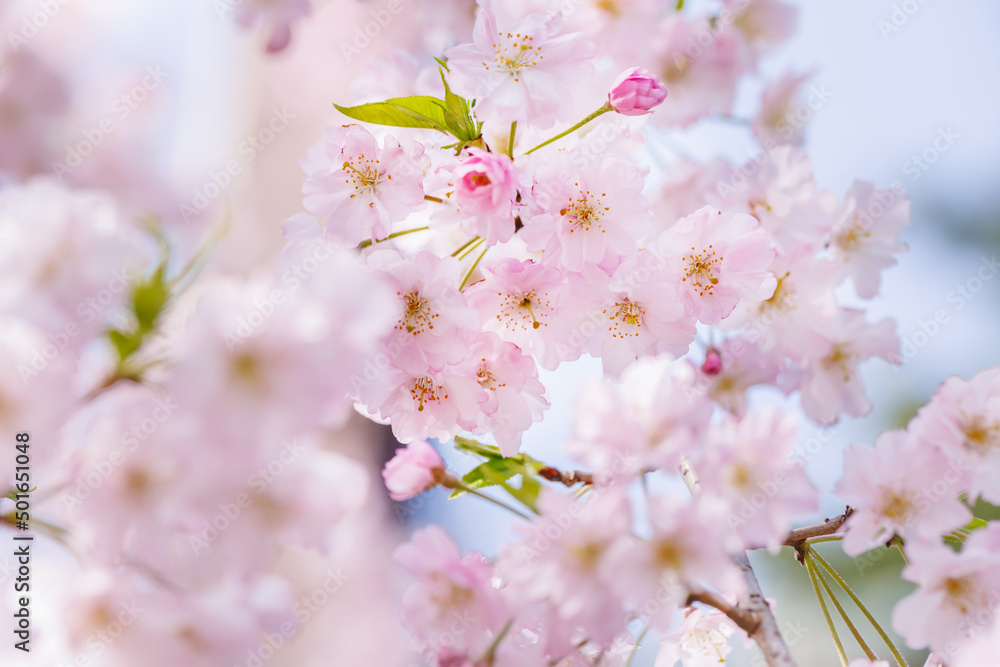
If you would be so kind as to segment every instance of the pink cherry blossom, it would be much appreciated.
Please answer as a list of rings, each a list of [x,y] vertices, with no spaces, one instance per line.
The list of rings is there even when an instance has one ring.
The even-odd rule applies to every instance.
[[[477,312],[467,305],[464,296],[458,290],[460,263],[452,257],[441,258],[429,252],[421,252],[411,259],[405,259],[393,250],[378,250],[369,255],[369,265],[381,270],[395,287],[397,318],[393,332],[383,344],[392,357],[392,363],[400,369],[415,374],[420,374],[429,369],[439,369],[446,364],[458,363],[467,357],[468,348],[479,328]]]
[[[470,148],[468,157],[454,168],[450,175],[451,189],[445,195],[443,205],[434,209],[437,218],[455,219],[470,236],[482,236],[488,246],[509,241],[515,233],[515,210],[519,184],[518,177],[509,157],[475,148]]]
[[[695,335],[695,322],[691,310],[686,307],[665,271],[665,264],[651,251],[643,250],[625,260],[610,278],[598,269],[588,271],[580,289],[596,295],[605,294],[599,299],[587,348],[591,355],[601,358],[605,374],[613,378],[618,377],[627,365],[641,356],[663,353],[675,358],[685,354]]]
[[[431,526],[415,533],[409,542],[396,550],[393,557],[418,579],[403,595],[401,618],[422,648],[447,648],[449,652],[471,651],[482,653],[490,645],[493,634],[499,631],[509,616],[504,599],[492,584],[494,570],[482,555],[474,552],[463,557],[453,539],[439,527]],[[463,630],[457,633],[456,626]]]
[[[592,72],[593,45],[579,33],[559,35],[562,22],[562,13],[532,14],[511,25],[499,25],[492,0],[478,0],[479,12],[476,20],[472,43],[455,46],[444,53],[449,69],[448,79],[455,92],[469,99],[476,99],[476,115],[481,121],[496,117],[505,124],[515,121],[529,122],[540,129],[546,129],[568,116],[575,83],[584,81]]]
[[[740,55],[742,40],[733,30],[715,30],[707,17],[687,18],[679,12],[672,12],[662,21],[654,40],[654,70],[670,93],[670,103],[665,105],[653,116],[654,122],[668,126],[686,127],[713,113],[727,114],[732,106],[737,82],[745,67]]]
[[[779,551],[795,519],[817,509],[818,493],[799,466],[788,461],[797,439],[795,418],[773,411],[753,412],[743,419],[731,418],[708,431],[706,451],[699,454],[696,466],[701,482],[702,493],[699,499],[724,515],[727,525],[732,528],[746,547],[762,545],[774,554]]]
[[[906,539],[934,540],[962,526],[971,519],[971,513],[958,500],[958,484],[962,477],[962,471],[955,469],[938,450],[921,442],[905,431],[892,431],[881,434],[874,449],[855,444],[845,452],[844,474],[836,487],[836,494],[856,510],[848,522],[843,545],[845,552],[855,556],[898,535]]]
[[[980,543],[980,534],[972,533],[960,554],[940,541],[907,543],[907,552],[909,563],[903,571],[904,578],[917,584],[917,589],[898,603],[893,612],[892,625],[911,648],[929,647],[935,651],[947,651],[952,641],[964,639],[977,629],[981,629],[984,617],[988,619],[994,614],[1000,594],[1000,562],[995,548]]]
[[[531,195],[534,206],[526,209],[522,216],[525,225],[521,235],[531,251],[544,250],[543,261],[577,273],[587,265],[598,265],[607,270],[613,270],[623,257],[635,252],[638,238],[645,233],[653,219],[646,198],[642,195],[643,171],[617,157],[605,155],[577,161],[566,158],[537,173]]]
[[[616,630],[625,625],[626,617],[620,598],[609,586],[608,574],[614,571],[607,560],[609,550],[630,531],[631,513],[627,498],[616,489],[591,493],[580,502],[565,495],[543,490],[539,500],[540,519],[532,522],[523,541],[506,545],[501,554],[500,567],[510,579],[511,593],[526,600],[542,602],[552,607],[554,619],[567,626],[561,630],[553,627],[549,651],[559,656],[568,651],[578,628],[582,628],[593,641],[600,643],[610,641]]]
[[[635,116],[648,114],[665,100],[667,96],[667,90],[655,75],[641,67],[636,67],[625,71],[616,79],[609,94],[609,103],[616,112],[628,116]]]
[[[382,472],[383,479],[392,499],[396,501],[402,501],[416,496],[437,485],[441,474],[445,471],[444,461],[432,446],[426,440],[414,440],[404,448],[398,449],[393,457],[385,465]]]
[[[745,42],[748,59],[752,65],[759,56],[770,51],[787,39],[794,30],[798,12],[796,7],[781,0],[725,0],[726,11],[729,12],[729,22],[739,33]]]
[[[628,366],[622,374],[621,384],[613,384],[605,379],[592,378],[582,386],[575,403],[572,435],[565,447],[567,453],[581,461],[596,472],[595,483],[605,485],[619,478],[640,474],[645,470],[676,468],[682,454],[703,436],[713,409],[695,383],[695,374],[688,365],[673,366],[666,358],[645,357]]]
[[[673,633],[661,639],[660,649],[654,667],[674,667],[679,660],[683,667],[713,667],[723,661],[732,650],[729,641],[732,635],[741,632],[728,617],[714,609],[704,610],[698,609],[689,609],[680,627]]]
[[[789,73],[766,88],[762,94],[760,108],[752,123],[751,128],[754,135],[762,145],[785,144],[800,146],[804,140],[804,124],[808,117],[803,113],[799,115],[801,109],[810,110],[809,108],[797,103],[799,90],[809,78],[810,74],[797,75]]]
[[[533,423],[541,421],[543,412],[550,405],[545,397],[545,387],[539,380],[534,360],[513,343],[503,341],[492,332],[483,332],[470,350],[470,356],[477,368],[476,377],[480,385],[487,392],[487,400],[482,406],[482,415],[479,430],[486,430],[494,435],[504,456],[513,456],[519,450],[522,435]]]
[[[303,185],[304,205],[307,210],[325,218],[326,235],[329,240],[348,246],[356,245],[363,240],[379,241],[390,234],[392,225],[403,220],[411,213],[424,205],[423,175],[428,163],[422,144],[410,142],[405,147],[391,137],[387,137],[380,148],[376,139],[365,129],[357,125],[326,127],[320,143],[309,149],[301,164],[307,176]]]
[[[942,384],[930,402],[919,411],[909,428],[928,446],[939,448],[954,467],[965,472],[957,489],[968,494],[971,500],[981,496],[989,503],[1000,503],[1000,369],[993,368],[980,372],[968,381],[956,377],[950,378]]]
[[[863,298],[872,298],[879,292],[881,270],[896,263],[895,255],[906,250],[906,246],[898,241],[899,234],[910,221],[910,203],[899,189],[876,190],[870,183],[856,181],[846,195],[844,203],[836,213],[835,221],[830,233],[830,247],[832,256],[842,262],[845,272],[850,275],[858,295]]]
[[[647,539],[620,539],[609,554],[606,570],[627,601],[640,606],[653,595],[660,604],[649,622],[659,629],[669,628],[676,608],[682,605],[690,591],[711,587],[726,595],[738,595],[744,588],[737,569],[724,549],[719,517],[705,513],[702,506],[689,501],[680,501],[671,497],[650,498],[649,517],[653,530]]]
[[[728,316],[743,297],[754,302],[772,297],[777,280],[767,271],[774,256],[769,235],[760,226],[757,220],[748,215],[724,213],[706,206],[679,221],[665,231],[656,241],[656,252],[663,256],[668,270],[673,275],[683,297],[700,321],[707,324],[715,324]]]
[[[843,414],[854,417],[866,415],[871,408],[858,369],[858,364],[876,355],[895,364],[898,360],[899,340],[895,332],[895,322],[888,317],[875,324],[866,324],[864,311],[841,308],[833,319],[829,332],[831,345],[822,357],[810,361],[803,370],[801,399],[803,407],[809,417],[823,424],[832,424]]]
[[[503,340],[511,342],[532,355],[540,367],[553,371],[561,362],[574,360],[580,356],[584,342],[581,335],[573,336],[572,326],[579,313],[575,301],[567,292],[566,282],[558,270],[527,260],[504,259],[493,266],[483,269],[484,280],[473,285],[464,292],[470,304],[478,309],[485,330],[497,333]]]

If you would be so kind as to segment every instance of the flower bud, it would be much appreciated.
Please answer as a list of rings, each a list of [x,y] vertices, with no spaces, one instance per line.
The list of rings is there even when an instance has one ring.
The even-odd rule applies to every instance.
[[[614,83],[609,94],[609,104],[615,111],[624,115],[635,116],[647,114],[662,103],[667,96],[667,90],[655,75],[643,68],[637,67],[624,71]]]
[[[387,462],[382,472],[383,479],[392,499],[396,501],[402,501],[412,498],[437,485],[445,473],[445,463],[433,447],[425,440],[416,440],[396,452],[393,458]]]

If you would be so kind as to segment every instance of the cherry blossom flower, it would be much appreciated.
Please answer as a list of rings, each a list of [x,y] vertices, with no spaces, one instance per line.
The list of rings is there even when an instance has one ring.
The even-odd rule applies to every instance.
[[[842,543],[846,553],[855,556],[898,535],[907,540],[918,539],[934,540],[962,526],[971,519],[971,513],[957,498],[962,472],[952,467],[938,450],[921,442],[905,431],[890,431],[879,436],[874,449],[858,445],[851,446],[845,454],[843,475],[836,487],[836,494],[856,510],[847,522],[847,533]]]
[[[812,74],[797,75],[789,73],[763,90],[760,108],[751,125],[752,132],[762,145],[788,144],[799,147],[804,141],[804,119],[799,117],[796,113],[800,107],[796,106],[799,91]]]
[[[690,19],[678,12],[669,14],[662,22],[654,42],[655,65],[652,69],[670,92],[670,102],[653,115],[654,122],[664,125],[686,127],[713,113],[727,114],[732,106],[737,82],[745,67],[740,51],[742,40],[733,30],[714,30],[707,16]]]
[[[988,544],[995,537],[981,530],[968,537],[960,554],[939,541],[907,543],[907,552],[909,563],[903,570],[902,577],[917,584],[917,590],[899,602],[893,611],[892,624],[911,648],[929,647],[935,651],[947,651],[951,641],[963,639],[983,625],[982,618],[990,619],[995,612],[1000,594],[1000,564],[994,544]]]
[[[479,383],[476,364],[470,359],[459,365],[446,365],[442,369],[408,373],[391,367],[380,373],[379,377],[360,386],[357,398],[368,414],[390,424],[394,435],[400,442],[407,443],[420,438],[433,438],[446,441],[463,431],[476,429],[480,419],[481,407],[490,397]]]
[[[706,452],[699,455],[700,461],[696,465],[703,491],[699,500],[710,505],[726,517],[727,524],[742,540],[741,547],[765,545],[772,554],[779,551],[791,527],[792,520],[817,508],[818,493],[799,466],[788,461],[796,442],[796,420],[790,416],[773,411],[753,412],[743,419],[729,419],[708,431]]]
[[[525,121],[540,129],[546,129],[569,114],[574,88],[572,84],[586,79],[592,72],[593,45],[579,33],[559,35],[563,14],[532,14],[509,26],[499,26],[492,0],[478,0],[479,10],[473,33],[473,42],[453,47],[444,53],[449,69],[448,79],[455,92],[467,98],[476,100],[476,115],[481,120],[497,117],[504,123]]]
[[[607,560],[610,549],[630,531],[631,513],[627,498],[616,489],[592,493],[582,501],[576,501],[568,496],[543,490],[539,498],[540,519],[532,522],[523,541],[507,545],[501,553],[500,568],[509,577],[512,594],[529,601],[542,601],[553,607],[553,620],[565,627],[550,627],[549,651],[557,655],[568,652],[578,628],[582,628],[591,640],[600,644],[610,641],[616,630],[625,625],[626,616],[619,597],[608,585],[608,576],[617,570]]]
[[[866,324],[864,311],[841,308],[833,319],[829,333],[831,344],[827,352],[820,358],[811,361],[804,367],[801,394],[802,406],[809,417],[823,424],[833,424],[841,413],[854,417],[866,415],[871,407],[858,371],[859,363],[876,355],[895,364],[899,362],[899,340],[895,332],[895,322],[887,317],[875,324]]]
[[[849,190],[842,205],[836,214],[835,221],[830,233],[831,255],[842,262],[846,273],[850,275],[858,295],[863,298],[873,298],[878,292],[880,284],[880,274],[883,269],[896,263],[895,255],[906,250],[906,246],[897,240],[902,229],[908,224],[910,216],[910,204],[904,195],[897,189],[879,190],[869,183],[856,181]]]
[[[637,67],[625,71],[616,79],[609,94],[609,104],[618,113],[629,116],[646,115],[663,102],[667,96],[667,91],[654,74],[643,68]]]
[[[729,618],[715,609],[705,610],[696,608],[687,610],[685,618],[680,627],[673,633],[661,639],[660,649],[654,667],[674,667],[679,660],[683,667],[711,667],[725,661],[726,656],[733,650],[728,641],[732,635],[740,632]]]
[[[422,145],[415,142],[408,143],[405,147],[391,137],[386,137],[381,148],[373,135],[359,125],[326,127],[320,143],[309,149],[301,164],[307,176],[303,185],[304,205],[307,210],[325,217],[326,236],[330,240],[350,247],[366,239],[374,241],[386,238],[390,233],[392,224],[404,220],[410,213],[424,205],[423,173],[429,164]]]
[[[413,259],[405,259],[393,250],[378,250],[369,255],[369,265],[384,272],[395,287],[397,311],[398,315],[393,332],[385,343],[386,348],[392,350],[392,364],[404,371],[419,375],[429,369],[439,369],[448,364],[455,364],[465,359],[479,325],[476,311],[468,306],[464,297],[458,290],[460,268],[458,261],[450,257],[440,258],[429,252],[418,253]]]
[[[720,350],[710,349],[706,354],[706,360],[701,369],[697,384],[708,397],[734,416],[741,417],[746,414],[748,398],[747,392],[753,386],[765,384],[775,384],[780,366],[780,360],[775,360],[775,355],[762,352],[758,346],[745,339],[733,338],[725,341]]]
[[[769,236],[760,226],[757,220],[748,215],[724,213],[706,206],[679,221],[665,231],[657,240],[657,252],[664,257],[668,271],[676,276],[676,282],[684,298],[700,321],[707,324],[715,324],[729,315],[742,297],[756,302],[772,297],[777,280],[767,271],[774,256]]]
[[[481,428],[491,432],[496,439],[504,456],[514,456],[520,447],[522,434],[535,422],[541,421],[542,414],[549,404],[545,396],[545,386],[539,381],[534,360],[513,343],[505,342],[491,332],[483,332],[470,350],[470,355],[477,367],[476,374],[479,384],[487,393],[487,400],[482,406]]]
[[[584,383],[578,394],[573,414],[573,432],[565,446],[566,452],[596,471],[595,484],[605,485],[617,478],[638,474],[645,470],[676,468],[682,453],[701,438],[712,412],[712,407],[696,384],[695,375],[689,365],[674,366],[664,357],[644,357],[627,367],[622,375],[621,384],[613,384],[603,379],[594,378]]]
[[[686,308],[681,297],[673,287],[665,270],[665,264],[652,251],[644,250],[625,260],[610,278],[600,270],[589,271],[583,288],[594,294],[606,294],[598,303],[599,310],[595,319],[594,334],[589,337],[588,352],[601,358],[605,375],[614,378],[618,377],[627,365],[641,356],[664,353],[676,358],[686,353],[695,335],[695,323],[690,309]]]
[[[605,155],[597,158],[584,159],[581,167],[577,160],[570,162],[568,158],[538,172],[531,193],[534,206],[526,209],[522,216],[525,227],[520,233],[531,251],[544,250],[543,261],[576,272],[582,271],[585,265],[598,265],[607,270],[613,270],[623,257],[635,252],[638,240],[653,221],[646,198],[642,195],[643,171],[614,156]]]
[[[385,465],[382,472],[383,479],[392,499],[396,501],[402,501],[412,498],[437,485],[441,474],[445,471],[444,461],[432,446],[426,440],[414,440],[404,448],[398,449],[393,457]]]
[[[910,428],[927,446],[939,448],[955,468],[965,472],[957,490],[968,493],[971,500],[981,496],[989,503],[1000,503],[1000,369],[994,368],[977,373],[969,382],[955,376],[944,381],[930,402],[919,411]]]
[[[496,633],[509,618],[504,598],[492,585],[494,571],[481,554],[471,553],[463,557],[453,539],[439,527],[431,526],[415,532],[410,541],[395,550],[394,558],[419,580],[408,588],[403,598],[401,617],[421,646],[432,647],[439,645],[451,652],[470,650],[484,652],[491,642],[491,633]],[[453,631],[457,622],[462,632]]]
[[[575,301],[567,292],[567,284],[558,270],[527,260],[505,259],[483,270],[484,280],[469,287],[464,293],[471,305],[478,309],[485,330],[497,333],[502,339],[515,344],[532,355],[540,366],[547,370],[554,370],[561,362],[574,360],[580,356],[584,340],[580,335],[573,345],[572,324],[578,314]]]
[[[446,195],[442,206],[435,207],[435,219],[456,220],[470,236],[482,236],[488,246],[509,241],[515,233],[515,211],[519,182],[510,157],[487,152],[477,148],[470,148],[468,157],[452,169],[450,175],[450,190]]]
[[[725,595],[738,595],[743,589],[742,579],[726,552],[721,547],[723,541],[718,517],[705,512],[703,506],[669,497],[650,498],[649,517],[653,531],[647,540],[620,539],[608,556],[607,569],[627,601],[640,606],[656,591],[660,610],[649,620],[656,628],[669,629],[675,609],[683,604],[689,592],[711,586]]]
[[[752,65],[759,56],[772,50],[779,44],[787,39],[794,30],[798,11],[796,7],[779,0],[725,0],[726,11],[730,13],[727,21],[739,32],[746,44],[748,59]]]

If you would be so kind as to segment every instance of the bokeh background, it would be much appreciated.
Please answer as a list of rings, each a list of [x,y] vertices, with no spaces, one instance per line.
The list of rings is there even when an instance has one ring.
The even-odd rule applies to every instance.
[[[379,76],[372,63],[418,41],[411,29],[417,12],[436,12],[434,1],[400,0],[403,10],[363,48],[345,55],[358,27],[386,4],[375,0],[317,0],[314,14],[296,26],[292,46],[276,56],[263,52],[264,35],[235,27],[225,0],[71,0],[66,3],[6,0],[2,11],[6,34],[0,86],[0,163],[5,171],[53,174],[73,184],[111,190],[137,215],[149,210],[159,216],[180,247],[192,249],[221,216],[231,215],[232,229],[213,257],[214,271],[248,274],[275,258],[283,245],[279,222],[302,210],[300,159],[326,125],[343,121],[331,103],[354,101],[368,78]],[[1000,4],[986,0],[844,0],[834,3],[801,1],[799,31],[787,45],[763,62],[762,74],[778,76],[787,69],[815,72],[812,81],[829,98],[812,111],[805,141],[819,185],[842,194],[856,178],[885,186],[900,180],[913,200],[913,222],[903,235],[911,250],[885,276],[880,296],[870,305],[872,317],[895,316],[903,343],[903,362],[898,368],[875,362],[864,369],[874,412],[823,431],[804,426],[800,437],[823,440],[807,471],[818,486],[827,492],[840,472],[843,449],[852,442],[870,443],[881,430],[903,426],[943,379],[999,364],[1000,224]],[[804,573],[787,549],[777,558],[756,553],[753,559],[800,665],[836,665],[833,647]],[[443,523],[463,545],[492,555],[510,534],[511,522],[500,511],[475,501],[449,502],[438,490],[402,508],[382,507],[397,535],[426,523]],[[575,390],[582,379],[600,374],[599,363],[584,359],[543,377],[553,405],[545,420],[526,435],[524,449],[541,460],[569,464],[558,451],[569,432]],[[724,154],[737,164],[748,160],[754,148],[746,131],[729,123],[706,122],[691,131],[670,133],[658,158],[667,162],[680,153],[702,159]],[[898,582],[899,556],[891,552],[875,562],[853,563],[843,555],[832,560],[884,621],[909,585]],[[375,470],[392,453],[393,441],[384,429],[359,422],[351,430],[348,447]],[[10,38],[43,6],[57,8],[19,49]],[[100,136],[95,149],[67,173],[55,167],[86,139]],[[761,90],[751,83],[740,90],[735,116],[750,116]],[[21,145],[29,132],[43,137],[46,153],[24,156]],[[207,188],[235,160],[240,171],[219,188]],[[652,665],[657,646],[648,641],[633,664]],[[828,494],[817,519],[844,511]],[[473,3],[440,3],[450,12],[474,12]],[[46,552],[54,571],[68,565],[55,549]],[[203,211],[191,212],[200,195],[218,191]],[[372,639],[398,634],[396,629],[370,627]],[[450,461],[459,470],[474,463],[455,454]],[[247,150],[248,137],[257,135],[263,147]],[[749,664],[740,648],[731,664]],[[100,129],[111,118],[111,132]]]

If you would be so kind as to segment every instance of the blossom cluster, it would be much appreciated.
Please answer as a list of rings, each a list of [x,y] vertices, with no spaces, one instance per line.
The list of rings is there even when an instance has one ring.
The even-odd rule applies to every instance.
[[[152,206],[156,196],[127,187],[117,171],[101,190],[83,187],[93,175],[84,168],[60,182],[38,175],[54,153],[43,139],[69,107],[64,81],[29,48],[10,57],[0,94],[0,382],[0,425],[5,434],[32,429],[32,464],[41,489],[31,527],[65,545],[79,559],[46,660],[74,664],[115,624],[129,626],[93,663],[160,665],[258,664],[301,630],[320,611],[298,565],[354,557],[354,575],[379,582],[349,598],[364,610],[389,586],[373,553],[390,541],[377,534],[378,500],[405,502],[440,485],[457,497],[483,495],[526,520],[494,555],[466,549],[438,525],[418,529],[393,555],[413,581],[398,603],[410,650],[430,667],[627,666],[643,637],[659,639],[658,667],[711,665],[725,660],[736,638],[771,655],[788,649],[767,642],[772,605],[759,591],[745,552],[793,547],[819,589],[827,565],[794,527],[814,516],[822,498],[797,448],[800,430],[870,413],[861,367],[870,360],[901,361],[894,321],[869,317],[863,305],[881,294],[882,272],[896,263],[911,208],[904,192],[857,180],[844,194],[822,188],[805,151],[801,101],[811,74],[791,72],[770,83],[759,76],[761,59],[792,35],[797,10],[783,0],[723,0],[708,11],[656,0],[478,0],[413,0],[411,19],[393,24],[416,47],[369,61],[348,105],[302,156],[302,210],[281,223],[284,245],[274,262],[245,273],[207,266],[228,225],[219,223],[198,246],[169,220],[135,219],[132,197]],[[910,647],[935,651],[928,665],[970,667],[995,654],[1000,628],[1000,527],[972,516],[976,501],[1000,506],[1000,369],[949,379],[907,427],[845,450],[843,475],[832,491],[850,509],[823,534],[853,557],[889,544],[910,559],[901,576],[917,586],[893,611],[893,627]],[[547,414],[553,372],[586,356],[599,361],[601,374],[581,383],[563,453],[582,470],[559,470],[537,459],[524,435]],[[741,124],[759,149],[746,161],[655,158],[673,136],[718,122]],[[307,0],[247,0],[224,5],[242,27],[264,26],[269,53],[284,51],[313,4]],[[386,664],[406,657],[360,648],[354,609],[320,630],[346,664]],[[386,427],[402,446],[382,470],[387,494],[373,484],[372,447],[349,455],[351,432],[369,426],[358,414]],[[735,117],[736,89],[749,80],[761,89],[753,118]],[[452,445],[482,462],[459,475],[438,451]],[[13,458],[0,458],[0,493],[17,490]],[[786,407],[758,408],[757,397]]]

